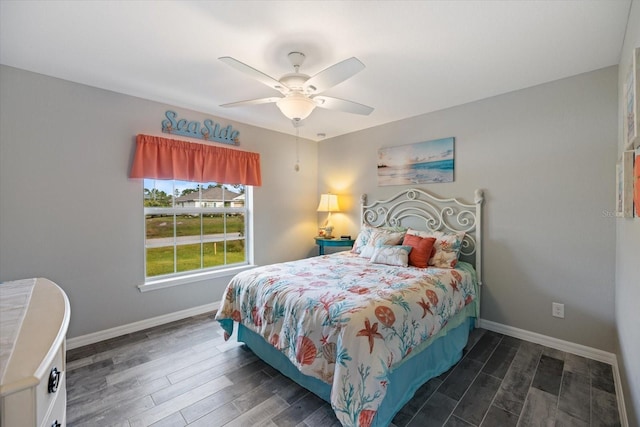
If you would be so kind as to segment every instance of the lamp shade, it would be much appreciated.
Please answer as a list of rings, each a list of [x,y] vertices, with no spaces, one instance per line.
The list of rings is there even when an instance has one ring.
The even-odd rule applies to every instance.
[[[326,194],[321,194],[321,198],[317,210],[319,212],[338,212],[340,208],[339,208],[337,195],[328,193]]]
[[[316,103],[312,100],[299,92],[294,92],[289,93],[286,97],[282,98],[276,102],[277,106],[284,115],[291,120],[303,120],[309,116],[316,106]]]

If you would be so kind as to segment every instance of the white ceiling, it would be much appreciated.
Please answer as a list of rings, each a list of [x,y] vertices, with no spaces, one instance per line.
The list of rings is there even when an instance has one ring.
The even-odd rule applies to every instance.
[[[272,103],[231,109],[218,107],[225,103],[275,95],[279,93],[222,63],[216,58],[229,55],[276,78],[292,70],[286,53],[299,50],[308,56],[300,71],[312,75],[341,60],[355,56],[367,66],[365,70],[323,93],[375,107],[370,117],[316,108],[299,132],[302,137],[318,140],[317,133],[325,133],[327,138],[618,64],[631,0],[461,1],[26,1],[0,0],[0,63],[80,83],[195,110],[223,118],[291,134],[295,133],[292,123]]]

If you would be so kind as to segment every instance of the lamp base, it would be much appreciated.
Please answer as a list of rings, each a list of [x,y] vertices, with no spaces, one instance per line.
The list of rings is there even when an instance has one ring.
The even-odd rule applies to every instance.
[[[318,232],[319,237],[324,237],[322,238],[330,239],[334,237],[333,235],[332,237],[333,227],[331,226],[327,226],[325,227],[321,227],[319,230],[319,234]]]

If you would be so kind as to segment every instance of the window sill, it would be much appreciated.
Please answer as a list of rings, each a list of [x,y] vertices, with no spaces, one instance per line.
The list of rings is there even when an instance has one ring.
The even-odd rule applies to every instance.
[[[147,281],[144,284],[138,285],[140,292],[144,292],[167,288],[187,284],[223,277],[231,277],[236,274],[256,267],[256,265],[248,264],[219,270],[183,275],[180,276]]]

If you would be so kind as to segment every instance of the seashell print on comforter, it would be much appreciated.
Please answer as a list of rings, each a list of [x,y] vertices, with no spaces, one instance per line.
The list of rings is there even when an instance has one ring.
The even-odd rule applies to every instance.
[[[253,330],[278,349],[304,374],[318,378],[331,385],[331,404],[342,425],[369,427],[385,395],[389,374],[395,365],[408,356],[412,350],[437,332],[447,323],[447,319],[460,311],[476,297],[475,273],[470,264],[461,262],[455,269],[400,267],[376,264],[349,252],[339,253],[261,267],[237,274],[226,288],[222,304],[216,316],[217,320],[232,319]]]

